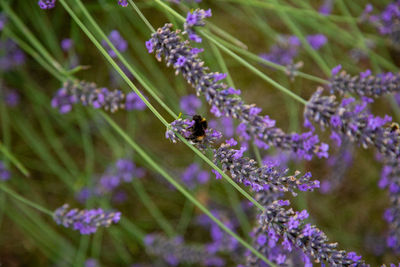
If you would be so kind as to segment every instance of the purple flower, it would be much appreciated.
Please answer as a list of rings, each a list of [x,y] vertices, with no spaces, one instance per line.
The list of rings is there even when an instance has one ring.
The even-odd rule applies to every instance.
[[[327,40],[326,36],[322,34],[318,34],[314,35],[310,35],[306,37],[307,40],[310,45],[314,50],[318,50],[323,46],[326,44]]]
[[[128,1],[126,0],[118,0],[118,4],[123,7],[127,7],[128,5]]]
[[[337,75],[342,68],[341,64],[340,64],[336,66],[331,70],[331,75],[333,76]]]
[[[15,90],[7,90],[7,89],[3,91],[0,88],[0,96],[2,96],[5,104],[9,107],[15,107],[19,104],[20,100],[20,96],[18,92]]]
[[[257,238],[257,243],[261,246],[263,246],[267,241],[267,236],[262,234],[263,235],[259,235]]]
[[[66,38],[61,41],[61,47],[64,52],[68,52],[73,46],[73,40],[69,38]]]
[[[213,169],[212,171],[216,176],[217,181],[218,179],[222,179],[222,175],[217,171]]]
[[[102,195],[114,191],[119,185],[123,183],[127,183],[131,182],[134,178],[141,178],[146,174],[142,168],[136,167],[133,161],[129,159],[122,158],[116,161],[116,163],[109,166],[104,174],[102,174],[98,181],[96,185],[95,191],[97,195]]]
[[[76,96],[69,94],[68,90],[64,87],[59,89],[56,93],[56,94],[51,101],[51,106],[54,108],[58,109],[61,114],[69,113],[72,109],[72,105],[77,102]]]
[[[24,52],[20,49],[19,48],[15,42],[10,39],[6,39],[4,40],[0,40],[0,71],[7,71],[12,70],[21,65],[25,63],[26,56],[25,56]]]
[[[237,145],[237,141],[232,138],[228,140],[226,140],[226,144],[230,146],[236,146]]]
[[[387,5],[383,11],[383,12],[377,15],[371,15],[373,10],[373,6],[369,4],[366,6],[361,18],[363,21],[367,21],[369,22],[378,29],[381,35],[388,36],[390,40],[394,45],[398,46],[400,41],[398,32],[399,30],[399,24],[398,22],[400,18],[400,1],[393,1]]]
[[[109,33],[108,38],[115,48],[120,52],[124,52],[127,50],[128,44],[126,40],[122,38],[122,37],[119,32],[120,31],[114,30]],[[102,44],[107,50],[110,56],[113,58],[117,57],[117,55],[113,49],[111,49],[111,48],[105,40],[102,40]]]
[[[154,50],[154,45],[152,41],[150,40],[148,41],[146,41],[145,44],[147,49],[149,53],[152,53]]]
[[[131,92],[127,94],[125,98],[126,100],[125,105],[125,109],[129,111],[132,110],[142,110],[146,109],[147,106],[146,105],[140,97],[134,92]]]
[[[187,13],[186,21],[184,24],[184,34],[187,34],[190,40],[191,40],[198,43],[202,42],[202,38],[195,33],[194,27],[199,26],[204,26],[205,24],[204,19],[208,17],[211,17],[211,9],[205,11],[205,10],[201,9],[197,9],[195,10]],[[192,54],[196,54],[198,53],[194,53]]]
[[[335,0],[324,0],[323,4],[321,5],[319,9],[319,13],[323,14],[324,15],[330,15],[332,11],[333,1]]]
[[[294,62],[294,58],[298,55],[301,44],[299,39],[295,36],[280,36],[278,39],[276,44],[270,47],[269,52],[260,54],[260,57],[268,61],[285,66],[290,65]]]
[[[38,3],[39,7],[42,9],[51,9],[55,7],[56,0],[39,0]]]
[[[206,183],[209,179],[209,173],[206,171],[202,171],[197,163],[193,163],[186,168],[182,175],[182,179],[185,184],[190,188],[194,188],[197,185]]]
[[[97,260],[93,258],[90,258],[86,260],[85,263],[85,267],[99,267],[99,264]]]
[[[180,103],[180,108],[187,114],[193,115],[197,114],[197,110],[201,107],[201,100],[196,97],[195,95],[191,94],[190,95],[184,96],[181,98]]]
[[[63,205],[63,206],[54,211],[54,219],[57,224],[61,224],[65,227],[80,231],[81,234],[91,234],[96,232],[98,227],[109,227],[112,223],[116,223],[120,220],[121,214],[120,212],[116,212],[104,211],[101,209],[83,210],[73,209],[68,211],[69,207],[68,203]]]
[[[202,48],[192,48],[190,52],[193,54],[198,54],[204,51],[204,49]]]
[[[83,187],[80,191],[75,194],[75,198],[82,204],[85,204],[88,199],[92,196],[92,192],[89,188],[85,187]]]
[[[10,179],[11,178],[11,174],[9,170],[6,167],[3,161],[0,160],[0,181],[6,181]]]
[[[177,60],[177,62],[175,64],[176,67],[183,67],[186,61],[186,58],[182,56],[180,56]]]

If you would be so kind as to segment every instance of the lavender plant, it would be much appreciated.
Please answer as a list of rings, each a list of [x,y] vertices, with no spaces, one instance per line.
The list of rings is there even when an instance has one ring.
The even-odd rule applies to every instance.
[[[332,93],[337,92],[341,94],[347,93],[361,95],[359,96],[378,97],[387,94],[398,93],[400,89],[400,79],[398,74],[394,74],[390,72],[381,74],[374,76],[372,75],[370,69],[355,76],[351,76],[344,71],[339,72],[339,68],[336,68],[331,79],[330,88]]]
[[[88,2],[80,0],[38,0],[34,2],[18,1],[0,1],[0,155],[0,194],[1,264],[7,266],[21,265],[94,266],[156,266],[175,265],[228,266],[366,266],[395,266],[400,249],[399,210],[399,144],[397,120],[398,108],[395,101],[385,106],[387,99],[398,96],[398,33],[399,1],[382,2],[372,1],[365,10],[357,1],[324,0],[319,3],[269,0],[270,2],[237,0],[233,3],[218,1],[176,0]],[[208,127],[203,135],[195,138],[193,117],[196,113],[207,119]],[[73,197],[87,208],[72,210],[66,204],[54,211],[46,209],[54,202],[73,203]],[[178,75],[172,77],[145,52],[146,48]],[[155,117],[167,127],[166,136],[173,143],[184,141],[189,150],[165,140]],[[132,160],[120,157],[131,153],[132,148],[135,152],[135,162],[148,168],[145,179],[138,179],[145,174]],[[174,30],[170,23],[155,31],[151,23],[160,23],[165,17],[183,30]],[[376,147],[380,157],[373,158],[370,151],[357,149],[357,145],[367,148]],[[319,90],[306,102],[316,84],[327,87],[324,94]],[[303,170],[311,170],[316,177],[328,177],[320,183]],[[109,229],[100,229],[119,222],[122,212],[125,217],[120,224]],[[282,99],[269,85],[287,93]],[[384,166],[377,186],[377,165]],[[328,130],[328,135],[315,130],[313,124]],[[301,115],[305,117],[306,132],[300,127]],[[347,72],[336,66],[330,76],[330,68],[339,62]],[[300,114],[299,103],[307,105],[304,114]],[[115,112],[123,110],[145,110],[148,106],[147,112]],[[69,234],[71,229],[92,237]],[[255,74],[268,84],[264,84],[248,74]],[[204,162],[193,159],[193,150]],[[216,16],[207,25],[205,20],[212,15]],[[353,152],[354,161],[349,160],[349,149]],[[124,82],[137,93],[127,91]],[[138,88],[144,88],[146,96],[140,94]],[[143,45],[149,34],[148,28],[153,36]],[[264,60],[258,55],[267,50]],[[110,210],[93,209],[99,205]],[[56,224],[70,228],[63,231]]]
[[[73,105],[77,103],[87,106],[89,105],[96,109],[102,108],[106,110],[106,111],[115,112],[120,109],[133,110],[142,110],[146,107],[143,102],[135,93],[131,92],[125,96],[120,90],[115,90],[111,91],[106,88],[98,88],[96,84],[83,81],[79,82],[68,81],[64,83],[63,87],[58,90],[51,102],[52,107],[58,109],[61,114],[67,113],[71,111]]]
[[[118,223],[121,217],[121,212],[116,212],[104,211],[101,209],[82,210],[74,209],[69,210],[69,204],[65,204],[54,211],[54,219],[56,223],[62,225],[67,228],[71,228],[78,231],[83,235],[95,233],[99,227],[109,227],[113,223]]]

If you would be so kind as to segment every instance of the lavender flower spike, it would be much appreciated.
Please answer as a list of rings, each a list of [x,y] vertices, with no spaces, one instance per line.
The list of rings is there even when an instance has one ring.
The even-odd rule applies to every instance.
[[[214,149],[214,163],[222,163],[222,171],[229,171],[233,179],[247,186],[250,186],[254,191],[271,190],[279,192],[290,192],[294,195],[296,195],[295,190],[306,191],[311,191],[315,188],[319,188],[319,181],[310,181],[311,173],[308,173],[298,178],[300,172],[296,171],[294,175],[287,175],[288,169],[281,171],[277,167],[265,165],[259,168],[256,161],[246,157],[242,157],[242,153],[241,150],[236,150],[231,148],[231,144],[223,143],[218,149]]]
[[[53,217],[57,224],[61,224],[65,227],[80,231],[81,234],[91,234],[96,232],[98,227],[109,227],[112,223],[116,223],[120,220],[121,214],[120,212],[114,212],[104,211],[101,209],[83,210],[73,209],[68,211],[69,207],[68,203],[63,205],[63,206],[54,211]]]
[[[336,249],[338,243],[329,243],[326,235],[319,229],[312,225],[304,223],[304,220],[308,217],[308,213],[304,210],[301,212],[295,212],[291,209],[287,210],[281,206],[289,205],[289,201],[279,201],[279,200],[269,204],[259,218],[260,225],[265,232],[276,237],[275,242],[278,242],[279,238],[283,239],[281,243],[289,252],[294,247],[301,249],[308,256],[314,258],[316,263],[326,263],[330,266],[356,266],[360,267],[369,266],[362,261],[360,256],[358,256],[353,252],[346,253],[345,251]]]
[[[89,105],[97,109],[102,108],[106,110],[106,111],[115,112],[120,109],[125,109],[129,110],[136,109],[141,110],[144,108],[142,102],[135,97],[134,93],[131,93],[126,96],[119,90],[115,90],[111,91],[106,88],[98,88],[96,84],[83,81],[77,82],[68,81],[64,83],[63,87],[58,90],[51,103],[53,108],[59,109],[60,113],[68,113],[72,108],[72,104],[79,103],[85,106]]]
[[[331,82],[329,86],[332,93],[337,92],[341,94],[349,93],[352,94],[356,94],[362,96],[377,97],[381,96],[385,94],[396,93],[400,93],[400,74],[384,73],[375,76],[371,75],[371,71],[368,70],[355,76],[351,76],[344,71],[342,71],[331,78]]]
[[[286,134],[280,129],[275,127],[275,121],[271,120],[268,116],[260,116],[261,109],[253,105],[246,105],[239,96],[240,91],[233,88],[229,88],[225,83],[221,82],[221,74],[209,72],[209,68],[204,66],[205,63],[199,58],[197,53],[193,53],[188,41],[181,41],[180,30],[174,31],[171,30],[173,24],[166,24],[163,28],[159,28],[152,36],[150,40],[146,42],[146,46],[149,52],[155,52],[156,57],[160,62],[164,56],[167,66],[173,66],[176,70],[176,74],[181,73],[188,83],[196,89],[197,95],[203,94],[211,107],[211,111],[217,116],[222,116],[235,118],[240,121],[244,132],[249,139],[252,137],[258,139],[267,145],[277,147],[296,152],[298,155],[307,159],[311,159],[314,154],[320,157],[326,157],[328,146],[325,144],[320,144],[317,136],[310,133],[298,134]]]
[[[373,116],[365,107],[372,99],[364,98],[362,102],[358,103],[352,98],[344,98],[340,104],[336,100],[335,96],[322,96],[323,88],[318,88],[309,101],[306,106],[304,113],[305,118],[311,121],[314,121],[323,127],[328,126],[339,139],[341,135],[345,135],[351,141],[359,144],[366,148],[373,144],[381,154],[394,159],[400,159],[400,135],[398,131],[392,131],[391,127],[382,127],[392,120],[388,115],[383,118]]]

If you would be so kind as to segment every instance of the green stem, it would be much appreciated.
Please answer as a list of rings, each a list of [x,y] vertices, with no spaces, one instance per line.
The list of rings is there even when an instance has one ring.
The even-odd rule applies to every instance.
[[[24,174],[24,176],[29,177],[30,175],[29,171],[25,168],[23,164],[10,152],[8,150],[2,143],[0,140],[0,151],[14,164],[16,168]]]
[[[53,217],[53,212],[37,204],[32,202],[16,193],[16,192],[10,189],[4,184],[0,183],[0,189],[2,190],[14,198],[31,207],[52,217]]]

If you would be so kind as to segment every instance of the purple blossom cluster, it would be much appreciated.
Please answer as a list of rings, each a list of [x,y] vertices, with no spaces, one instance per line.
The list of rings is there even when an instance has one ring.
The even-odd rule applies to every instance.
[[[109,166],[105,173],[101,176],[99,180],[95,190],[97,194],[102,194],[106,193],[111,192],[121,184],[126,183],[132,182],[133,178],[142,178],[145,174],[145,169],[135,166],[135,164],[132,160],[122,158],[122,159],[117,160],[115,164],[111,166]]]
[[[330,81],[329,88],[331,89],[331,93],[336,92],[343,94],[347,93],[361,95],[359,96],[377,97],[381,96],[385,94],[396,93],[400,93],[400,74],[394,74],[390,72],[381,74],[374,76],[372,75],[370,69],[355,76],[351,76],[344,71],[338,72],[341,67],[340,64],[335,70],[332,77]]]
[[[97,260],[93,258],[90,258],[86,260],[85,263],[85,267],[99,267],[100,265],[98,261],[99,260]]]
[[[183,96],[180,101],[180,106],[181,110],[187,114],[192,115],[198,114],[197,113],[198,110],[201,106],[201,100],[196,97],[196,96],[192,94],[188,94],[190,95]]]
[[[327,43],[327,38],[325,35],[321,34],[316,34],[314,35],[310,35],[306,36],[306,39],[307,41],[314,50],[318,50]]]
[[[278,37],[276,44],[270,47],[270,51],[268,53],[264,53],[260,54],[260,57],[268,61],[285,66],[294,66],[294,60],[298,55],[300,51],[301,45],[301,41],[297,36],[291,35],[282,35]],[[317,34],[305,36],[307,41],[314,50],[318,50],[327,43],[327,39],[325,35],[321,34]]]
[[[65,227],[80,231],[80,233],[85,235],[95,233],[99,227],[109,227],[113,223],[119,222],[122,213],[118,212],[105,211],[100,208],[96,209],[87,210],[83,210],[73,209],[69,210],[69,204],[65,204],[54,211],[53,217],[56,223]]]
[[[39,0],[38,3],[39,7],[42,9],[51,9],[55,7],[56,0]]]
[[[145,171],[143,168],[137,167],[133,161],[125,158],[121,158],[107,168],[107,169],[98,179],[95,184],[93,189],[86,187],[82,188],[77,194],[76,197],[81,203],[85,203],[91,196],[104,196],[102,195],[113,193],[113,197],[116,202],[122,202],[126,197],[122,191],[115,191],[119,186],[124,183],[130,183],[134,179],[139,179],[145,176]]]
[[[128,5],[128,1],[126,0],[118,0],[118,4],[123,7],[127,7]]]
[[[64,52],[68,52],[73,48],[74,44],[72,39],[70,38],[66,38],[62,40],[60,46],[61,44],[61,47]]]
[[[318,10],[320,14],[326,15],[330,15],[331,14],[334,2],[334,0],[324,0],[322,4],[319,8],[319,10]]]
[[[196,9],[196,10],[188,12],[185,23],[184,24],[184,33],[188,34],[189,39],[195,42],[200,43],[202,42],[202,38],[198,35],[195,32],[194,27],[200,26],[204,26],[205,24],[204,19],[212,16],[211,11],[211,9],[206,10],[200,9]]]
[[[322,96],[323,88],[318,88],[309,101],[304,112],[305,119],[307,124],[311,121],[318,123],[322,128],[327,127],[331,129],[332,133],[331,138],[336,141],[339,146],[342,141],[342,136],[346,136],[352,142],[357,143],[365,148],[372,145],[376,147],[381,154],[391,158],[399,158],[400,154],[400,134],[396,131],[392,131],[390,127],[383,127],[391,122],[391,118],[387,115],[383,118],[374,115],[367,109],[367,105],[373,100],[365,97],[359,102],[352,98],[343,98],[339,104],[334,95]]]
[[[260,57],[271,62],[285,66],[294,64],[294,58],[299,54],[299,50],[301,43],[299,39],[295,36],[279,36],[277,43],[270,47],[269,53],[264,53],[260,54]]]
[[[253,241],[252,245],[255,249],[261,253],[268,259],[274,263],[280,266],[303,266],[310,267],[312,266],[311,259],[299,249],[293,246],[285,239],[281,244],[278,242],[280,238],[274,231],[268,231],[266,234],[261,226],[257,226],[251,234]],[[257,257],[249,251],[247,251],[246,256],[246,266],[250,267],[263,266],[269,266],[264,263]]]
[[[233,119],[228,117],[221,117],[217,120],[212,119],[210,120],[209,120],[208,124],[210,128],[213,128],[219,131],[223,134],[224,137],[229,138],[233,137],[235,133],[235,127]]]
[[[111,112],[115,112],[120,109],[133,110],[143,110],[146,106],[136,93],[132,92],[127,94],[126,96],[119,90],[115,90],[111,91],[106,88],[98,88],[96,84],[83,81],[77,82],[67,81],[56,93],[51,102],[52,107],[58,109],[62,115],[71,111],[73,105],[78,103],[87,106],[91,106],[96,109],[101,108]]]
[[[400,45],[400,1],[398,0],[389,3],[385,8],[382,13],[376,15],[372,15],[373,7],[370,3],[366,5],[362,18],[367,21],[374,25],[379,31],[381,35],[388,36],[391,41],[394,45]]]
[[[263,234],[257,236],[257,242],[263,244],[267,250],[275,247],[279,243],[286,251],[291,252],[295,247],[301,249],[307,257],[306,261],[309,267],[311,263],[308,257],[312,257],[316,263],[326,263],[332,266],[367,266],[356,253],[337,250],[337,243],[329,243],[326,235],[319,229],[313,225],[303,222],[309,216],[306,210],[300,212],[296,212],[291,209],[286,209],[282,207],[290,204],[288,200],[277,200],[266,206],[264,211],[259,218],[259,222],[261,229],[261,233],[268,233],[268,235]],[[284,263],[287,257],[283,254],[280,258],[274,260]]]
[[[255,192],[266,190],[270,190],[281,192],[290,192],[294,195],[296,195],[295,190],[306,191],[312,191],[316,188],[319,188],[319,181],[310,181],[311,173],[307,173],[300,177],[298,177],[301,172],[297,171],[292,175],[287,175],[289,169],[281,170],[274,166],[263,165],[262,167],[258,167],[258,163],[254,160],[243,156],[244,151],[243,147],[238,150],[230,148],[238,143],[232,139],[231,139],[224,143],[217,149],[214,149],[214,161],[216,164],[220,163],[222,171],[229,171],[234,180],[250,187]]]
[[[181,263],[194,264],[201,264],[207,266],[224,266],[224,261],[220,258],[207,251],[206,247],[193,245],[184,244],[183,238],[179,237],[169,239],[159,234],[150,234],[145,237],[144,242],[146,249],[149,254],[155,255],[161,257],[171,266],[176,266]]]
[[[120,52],[124,52],[127,50],[128,44],[126,40],[120,35],[119,31],[115,30],[112,30],[108,36],[108,38],[115,48]],[[116,58],[117,56],[117,54],[115,52],[108,44],[105,40],[102,40],[102,45],[106,48],[108,53],[112,58]]]
[[[10,179],[11,178],[11,174],[10,172],[7,168],[3,161],[0,160],[0,181],[6,181]]]
[[[190,188],[194,188],[198,185],[207,183],[209,181],[210,175],[208,171],[202,170],[201,169],[198,163],[193,163],[187,167],[183,172],[181,176],[182,180],[186,186]]]
[[[24,52],[20,49],[19,48],[15,42],[10,39],[3,39],[5,40],[0,40],[0,71],[9,71],[14,69],[20,66],[25,63],[26,56],[25,56]]]
[[[19,104],[20,100],[20,96],[17,90],[12,89],[8,89],[0,88],[0,100],[5,103],[6,106],[11,107],[15,107]]]
[[[209,253],[215,254],[219,252],[237,252],[239,249],[239,244],[237,240],[233,237],[224,231],[212,220],[207,216],[205,214],[201,214],[196,218],[196,222],[203,227],[208,228],[210,233],[211,239],[210,243],[206,244],[206,248]],[[219,208],[211,208],[210,212],[223,223],[229,229],[234,232],[237,227],[238,223],[235,221],[230,219],[226,211]]]
[[[239,96],[240,91],[233,88],[229,88],[226,84],[220,81],[227,75],[214,72],[209,72],[203,61],[198,57],[197,53],[192,53],[192,49],[188,41],[181,41],[180,30],[174,31],[171,30],[173,24],[167,24],[152,35],[150,40],[146,42],[146,46],[150,54],[154,52],[157,59],[161,61],[164,56],[167,66],[172,66],[176,69],[176,74],[181,73],[190,85],[196,89],[197,95],[204,95],[207,101],[211,106],[211,112],[218,117],[223,116],[234,118],[240,121],[243,134],[247,139],[255,138],[269,146],[273,146],[284,149],[293,151],[299,156],[310,160],[314,154],[319,157],[327,157],[328,144],[319,144],[318,136],[314,135],[310,132],[302,134],[293,133],[288,135],[275,126],[275,121],[271,120],[268,116],[260,116],[261,109],[253,105],[246,105]],[[174,128],[179,122],[182,126],[182,121],[175,123]],[[169,138],[172,132],[167,132]]]

